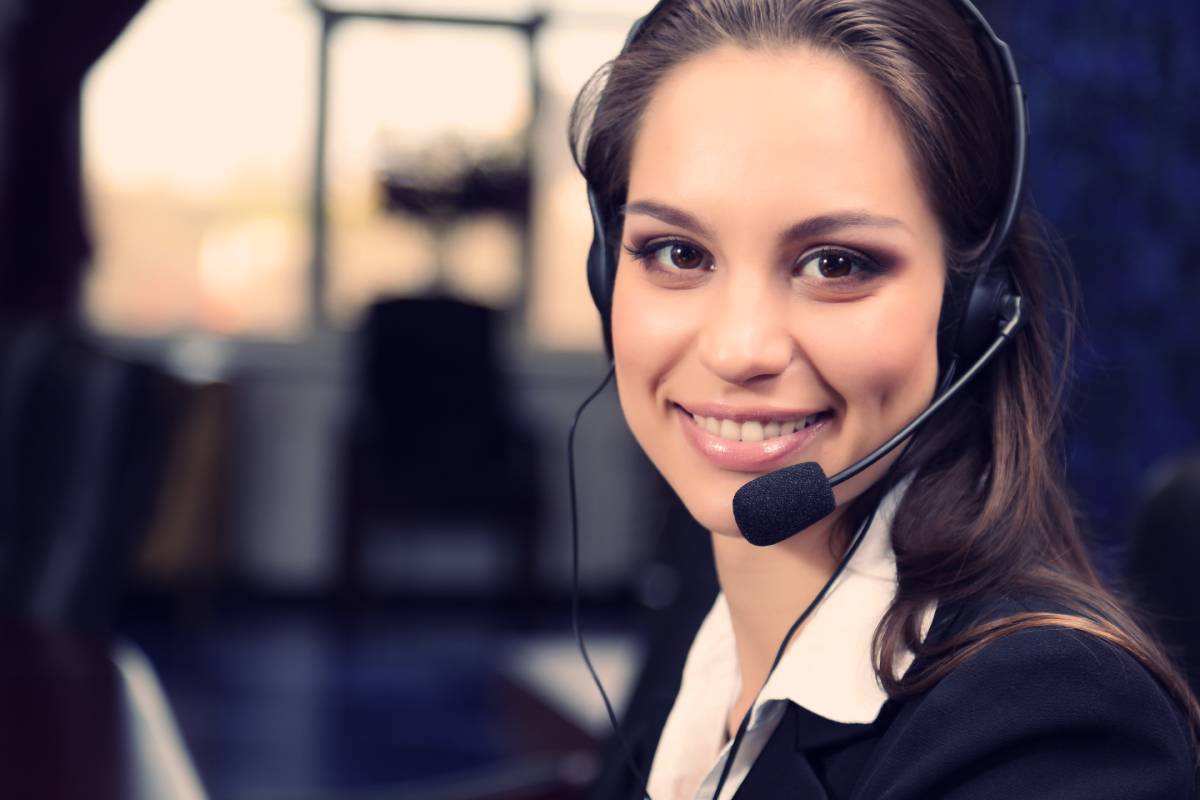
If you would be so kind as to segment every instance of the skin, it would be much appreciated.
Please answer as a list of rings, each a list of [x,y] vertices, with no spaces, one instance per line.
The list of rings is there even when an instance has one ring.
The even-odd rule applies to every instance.
[[[637,440],[695,518],[710,530],[720,584],[729,603],[744,688],[729,717],[732,731],[762,685],[784,633],[830,575],[838,559],[830,541],[840,512],[778,545],[759,549],[741,538],[732,515],[732,496],[741,485],[764,472],[714,465],[688,440],[678,405],[717,404],[741,410],[824,410],[830,415],[807,445],[770,469],[815,459],[830,476],[879,445],[925,407],[933,395],[937,374],[936,333],[945,274],[941,228],[918,183],[902,132],[882,92],[857,67],[833,54],[804,47],[750,51],[729,44],[689,60],[664,76],[645,110],[632,152],[627,209],[613,301],[613,340],[618,392],[624,415]],[[881,224],[846,224],[781,240],[800,221],[848,213],[890,220]],[[814,253],[826,247],[879,257],[879,265],[851,259],[853,272],[823,271]],[[900,450],[835,491],[840,507],[873,484]]]

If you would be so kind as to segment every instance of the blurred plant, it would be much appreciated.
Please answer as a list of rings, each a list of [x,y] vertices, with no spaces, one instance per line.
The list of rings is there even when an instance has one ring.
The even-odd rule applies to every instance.
[[[437,226],[447,224],[460,217],[496,211],[507,216],[515,223],[523,225],[528,216],[531,183],[528,158],[514,147],[470,148],[461,141],[447,137],[422,150],[405,152],[395,151],[388,158],[388,165],[380,173],[383,206],[387,211],[407,214],[427,221]]]

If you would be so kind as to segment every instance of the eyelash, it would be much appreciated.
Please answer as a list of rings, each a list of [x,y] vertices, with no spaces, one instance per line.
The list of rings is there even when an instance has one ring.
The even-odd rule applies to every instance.
[[[842,284],[867,280],[885,271],[887,260],[876,257],[851,249],[832,246],[824,246],[806,252],[794,262],[793,271],[816,259],[830,256],[847,257],[860,269],[848,275],[822,279],[823,283]],[[714,267],[710,262],[706,267],[685,268],[669,268],[662,266],[654,256],[668,247],[683,246],[697,251],[708,261],[712,256],[704,249],[684,239],[657,239],[634,245],[625,245],[624,249],[649,272],[674,276],[683,276],[690,272],[708,271]]]

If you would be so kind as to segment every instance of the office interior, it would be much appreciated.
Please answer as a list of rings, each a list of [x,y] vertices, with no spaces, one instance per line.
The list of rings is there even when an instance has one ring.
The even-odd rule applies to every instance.
[[[614,754],[609,717],[578,650],[571,622],[573,568],[566,437],[577,408],[609,369],[583,266],[592,231],[584,191],[565,140],[572,98],[650,4],[639,0],[3,0],[0,12],[0,594],[0,781],[39,797],[582,799]],[[1138,605],[1199,685],[1200,597],[1191,573],[1200,533],[1200,336],[1192,309],[1200,293],[1200,106],[1200,8],[1188,0],[1067,0],[1050,4],[978,3],[1015,51],[1030,98],[1032,195],[1071,253],[1083,303],[1069,418],[1071,478],[1101,572]],[[717,589],[705,538],[631,439],[611,388],[580,419],[576,442],[580,597],[587,648],[619,716],[636,712],[639,682],[648,671],[677,669]]]

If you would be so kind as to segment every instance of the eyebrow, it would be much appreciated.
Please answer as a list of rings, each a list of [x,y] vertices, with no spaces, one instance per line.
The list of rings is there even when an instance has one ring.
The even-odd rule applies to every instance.
[[[898,227],[907,230],[907,226],[899,219],[883,216],[860,210],[848,210],[819,215],[801,221],[789,227],[779,235],[780,244],[820,237],[842,229],[856,227],[889,228]],[[711,229],[692,214],[677,208],[654,201],[642,200],[629,203],[622,209],[625,214],[634,213],[646,215],[672,225],[687,229],[706,238],[714,238]]]

